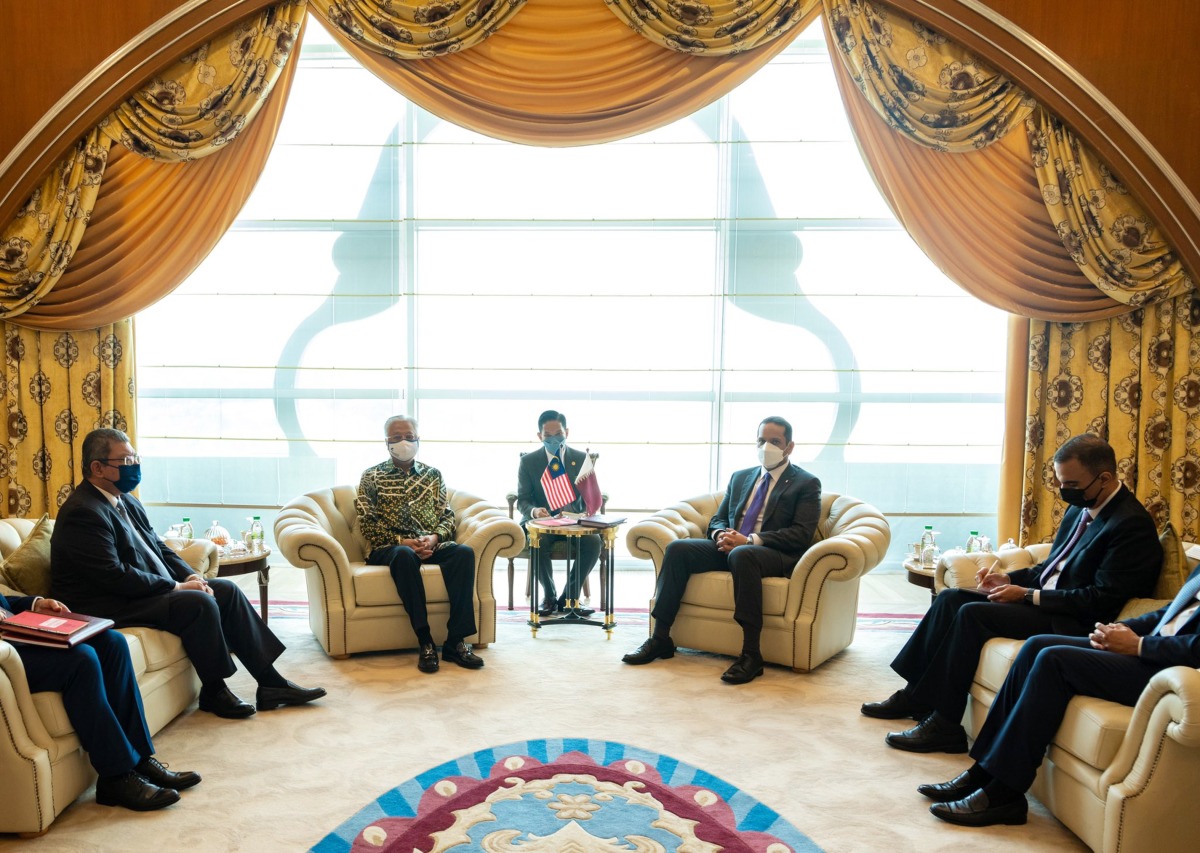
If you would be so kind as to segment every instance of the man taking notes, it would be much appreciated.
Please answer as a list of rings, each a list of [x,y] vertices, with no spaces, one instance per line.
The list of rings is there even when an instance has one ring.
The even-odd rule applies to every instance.
[[[1095,624],[1110,622],[1129,598],[1149,595],[1161,570],[1162,552],[1152,519],[1136,497],[1117,480],[1115,453],[1107,441],[1088,433],[1068,440],[1055,454],[1053,464],[1063,501],[1069,505],[1045,563],[1004,575],[981,570],[978,581],[986,596],[971,590],[948,589],[941,592],[891,666],[907,683],[886,700],[863,704],[861,714],[877,718],[921,720],[917,726],[885,736],[889,746],[908,751],[961,753],[967,750],[966,734],[960,723],[983,645],[993,637],[1020,639],[1048,633],[1085,637]]]
[[[532,520],[557,516],[564,512],[594,513],[599,507],[589,507],[576,482],[588,464],[586,452],[565,445],[568,434],[566,415],[554,410],[548,410],[539,415],[537,435],[543,446],[522,456],[518,476],[518,507],[523,514],[522,527]],[[578,602],[583,583],[596,565],[601,549],[600,535],[577,536],[573,545],[566,536],[542,533],[539,538],[539,563],[534,568],[545,597],[537,613],[543,617],[567,608],[567,602]],[[569,565],[562,596],[556,596],[551,557],[553,546],[559,542],[567,542],[571,552],[576,554],[573,566]],[[576,607],[574,612],[583,618],[592,615],[593,609]]]
[[[658,581],[653,617],[655,621],[654,635],[622,660],[635,666],[674,656],[675,647],[669,634],[691,574],[726,570],[734,575],[735,619],[743,630],[743,652],[721,677],[726,683],[744,684],[763,674],[760,638],[763,622],[762,577],[787,577],[810,544],[819,520],[821,496],[818,478],[788,461],[794,447],[791,425],[781,417],[768,417],[759,424],[757,443],[760,465],[734,473],[721,503],[708,528],[708,539],[678,539],[667,547]]]

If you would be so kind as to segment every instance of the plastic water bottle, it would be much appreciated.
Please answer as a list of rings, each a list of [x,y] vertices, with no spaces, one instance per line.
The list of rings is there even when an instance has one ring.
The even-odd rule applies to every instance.
[[[932,525],[925,525],[921,538],[921,548],[922,566],[926,568],[932,568],[935,566],[938,554],[935,536],[935,532]]]
[[[973,553],[982,551],[982,543],[977,530],[970,531],[968,539],[966,541],[965,549],[966,553]]]
[[[250,527],[251,553],[255,555],[261,555],[265,551],[264,534],[264,530],[259,516],[252,516],[252,521]]]
[[[180,529],[179,535],[181,539],[189,542],[194,539],[194,530],[189,517],[184,517]]]

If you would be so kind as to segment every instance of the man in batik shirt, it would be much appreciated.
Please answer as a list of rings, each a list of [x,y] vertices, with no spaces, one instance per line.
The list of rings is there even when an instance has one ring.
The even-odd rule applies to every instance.
[[[416,461],[419,439],[416,420],[407,416],[395,416],[385,421],[385,433],[390,459],[364,471],[358,489],[356,503],[359,531],[371,550],[366,558],[369,565],[387,565],[419,643],[418,668],[423,672],[436,672],[439,667],[438,654],[429,625],[425,592],[420,570],[422,564],[434,563],[441,569],[450,603],[446,640],[440,658],[468,669],[479,669],[484,663],[463,640],[477,631],[472,599],[475,582],[475,559],[472,547],[453,542],[455,522],[440,471]]]

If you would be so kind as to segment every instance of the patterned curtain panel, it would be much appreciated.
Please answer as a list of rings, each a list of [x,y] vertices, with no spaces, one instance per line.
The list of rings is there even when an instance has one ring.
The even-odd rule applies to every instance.
[[[1136,308],[1193,291],[1194,285],[1171,246],[1159,237],[1158,229],[1111,171],[1057,118],[1041,110],[1026,122],[1033,162],[1047,210],[1065,247],[1084,275],[1110,298]]]
[[[94,129],[43,181],[24,207],[0,234],[0,321],[10,320],[24,313],[41,300],[56,284],[70,263],[85,231],[97,198],[106,165],[110,142]]]
[[[331,26],[371,51],[394,60],[425,59],[459,52],[476,46],[491,36],[515,16],[526,0],[382,0],[334,0],[319,3],[324,18]]]
[[[1029,377],[1021,523],[1023,542],[1049,542],[1066,509],[1052,488],[1052,454],[1071,436],[1089,431],[1107,439],[1116,451],[1119,478],[1142,501],[1160,526],[1169,519],[1180,526],[1183,539],[1200,542],[1200,386],[1200,351],[1193,344],[1194,333],[1200,328],[1200,300],[1192,293],[1171,298],[1115,318],[1080,324],[1033,322],[1029,344]]]
[[[220,150],[238,135],[261,109],[299,40],[307,9],[307,0],[287,0],[268,8],[197,49],[150,82],[141,91],[100,122],[100,129],[112,140],[145,157],[165,161],[186,161],[204,157]]]
[[[789,31],[807,16],[822,0],[715,0],[711,2],[695,2],[691,0],[603,0],[612,12],[636,32],[661,46],[684,53],[710,56],[734,54],[757,48]]]
[[[941,151],[964,152],[987,146],[1024,121],[1036,103],[1002,75],[993,71],[964,49],[929,28],[886,7],[863,0],[824,0],[826,27],[857,88],[888,125],[912,141]]]
[[[8,516],[54,516],[81,476],[77,446],[87,432],[98,427],[115,427],[134,434],[134,363],[132,351],[132,321],[128,320],[89,332],[40,332],[0,321],[4,337],[4,383],[7,417],[4,422],[4,441],[0,442],[0,494]]]

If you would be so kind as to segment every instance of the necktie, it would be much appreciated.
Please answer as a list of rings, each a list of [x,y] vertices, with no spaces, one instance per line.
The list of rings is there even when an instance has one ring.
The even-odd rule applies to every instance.
[[[753,532],[758,518],[764,507],[771,480],[770,475],[766,474],[761,478],[761,483],[743,516],[738,532],[744,536],[749,537]]]
[[[118,499],[116,506],[117,510],[133,534],[135,544],[145,556],[150,567],[169,580],[174,580],[156,551],[151,547],[129,515],[123,500]]]
[[[1044,587],[1045,583],[1055,574],[1060,571],[1063,565],[1082,536],[1092,519],[1091,513],[1083,510],[1079,521],[1071,537],[1063,548],[1046,568],[1040,578],[1039,584]]]
[[[1151,634],[1159,635],[1166,624],[1172,620],[1195,600],[1197,592],[1200,592],[1200,573],[1185,584],[1165,613],[1159,623]]]

